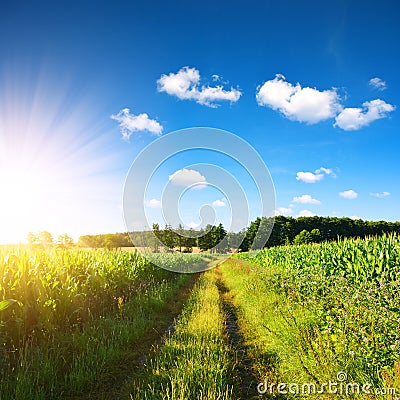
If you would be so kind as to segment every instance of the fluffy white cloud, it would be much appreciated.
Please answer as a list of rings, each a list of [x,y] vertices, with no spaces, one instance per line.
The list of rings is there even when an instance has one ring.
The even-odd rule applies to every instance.
[[[301,211],[300,211],[296,217],[311,217],[317,215],[312,212],[308,210],[303,210]]]
[[[192,187],[195,189],[200,189],[206,187],[208,183],[207,182],[205,177],[195,170],[187,169],[182,169],[177,171],[173,174],[169,176],[169,180],[175,185],[179,186],[188,187],[194,185],[196,185]]]
[[[388,88],[386,82],[381,79],[377,77],[376,77],[369,80],[369,85],[375,89],[380,90],[378,91],[382,91]]]
[[[212,206],[217,207],[226,207],[226,203],[224,201],[220,200],[215,200],[212,204]]]
[[[348,190],[339,193],[340,196],[346,199],[354,199],[358,197],[358,193],[356,191],[352,190]]]
[[[192,229],[196,229],[197,228],[201,225],[200,223],[196,223],[192,221],[193,222],[191,222],[187,224],[184,224],[188,227]]]
[[[306,183],[315,183],[323,179],[324,175],[320,173],[315,174],[311,172],[304,172],[300,171],[302,172],[297,172],[296,176],[296,180],[298,180],[302,181]]]
[[[130,114],[130,108],[123,108],[119,113],[115,115],[111,115],[111,119],[118,121],[123,139],[128,140],[134,132],[145,131],[158,135],[162,134],[163,128],[156,120],[150,119],[146,113],[144,113],[137,115]]]
[[[161,201],[160,201],[156,199],[152,199],[150,200],[145,202],[146,207],[153,208],[161,208]]]
[[[302,181],[306,183],[315,183],[322,180],[324,178],[324,174],[329,175],[333,176],[331,177],[336,177],[336,176],[333,172],[333,170],[328,168],[320,167],[319,169],[315,170],[315,173],[301,171],[296,173],[296,180],[298,180]]]
[[[290,208],[280,207],[276,209],[274,213],[276,214],[274,215],[284,215],[282,216],[290,215],[292,213],[292,209]]]
[[[298,197],[294,197],[293,200],[293,202],[303,204],[321,204],[321,202],[319,200],[312,198],[312,196],[308,194],[304,194],[304,195]]]
[[[269,107],[282,113],[283,115],[292,120],[314,124],[327,119],[335,118],[334,125],[344,130],[357,130],[368,125],[375,120],[387,117],[389,113],[395,110],[394,106],[380,99],[364,102],[361,107],[353,108],[344,108],[340,101],[341,100],[336,89],[325,90],[321,91],[315,88],[303,87],[298,83],[294,84],[287,82],[283,75],[277,74],[274,79],[267,81],[259,87],[256,94],[256,98],[259,105]],[[385,82],[379,78],[372,78],[368,83],[374,88],[380,90],[384,90],[387,86]]]
[[[283,115],[292,120],[314,124],[327,119],[332,118],[342,109],[339,96],[335,89],[320,91],[314,88],[306,87],[302,88],[298,82],[295,86],[287,81],[283,75],[277,74],[273,80],[266,81],[263,85],[259,87],[256,96],[257,101],[260,106],[265,106],[280,111]]]
[[[370,193],[371,196],[379,198],[382,198],[390,196],[390,192],[385,191],[381,193]]]
[[[173,95],[183,100],[194,100],[198,103],[204,105],[215,108],[219,106],[214,102],[223,101],[229,101],[232,103],[238,101],[242,93],[237,89],[231,87],[230,90],[225,90],[222,85],[218,85],[213,87],[209,86],[200,85],[200,74],[197,69],[186,66],[180,69],[177,73],[163,74],[157,82],[159,92],[165,92],[170,95]],[[221,80],[220,79],[219,75],[213,75],[213,81]]]
[[[338,126],[340,128],[344,130],[357,130],[365,126],[367,126],[373,121],[387,117],[389,113],[395,110],[395,106],[392,105],[380,99],[376,99],[369,102],[365,102],[362,104],[362,108],[347,108],[343,109],[341,113],[336,117],[334,126]]]

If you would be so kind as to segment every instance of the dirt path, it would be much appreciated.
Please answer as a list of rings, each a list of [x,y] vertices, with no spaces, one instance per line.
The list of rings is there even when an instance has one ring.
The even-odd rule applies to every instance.
[[[238,321],[238,312],[236,307],[233,302],[233,297],[229,290],[224,283],[222,274],[218,268],[216,271],[217,279],[217,286],[221,297],[221,301],[225,315],[225,323],[226,329],[230,343],[236,356],[236,368],[237,388],[235,391],[241,400],[259,399],[259,396],[256,389],[259,382],[253,372],[253,361],[249,355]]]
[[[110,374],[100,377],[97,387],[85,396],[78,399],[81,400],[88,399],[105,400],[116,400],[129,398],[130,386],[133,379],[142,374],[148,358],[151,353],[152,349],[163,341],[165,336],[172,333],[181,312],[184,307],[186,301],[189,297],[196,282],[201,274],[193,274],[171,297],[163,306],[155,323],[149,331],[145,335],[141,337],[140,342],[130,349],[128,355],[124,353],[124,359],[114,368]]]
[[[132,390],[132,382],[142,380],[148,372],[146,366],[148,359],[152,356],[156,346],[162,344],[166,336],[173,333],[176,324],[187,300],[191,294],[194,286],[200,275],[195,273],[187,282],[178,289],[167,303],[163,306],[156,323],[140,340],[140,342],[131,349],[128,359],[124,359],[118,369],[117,374],[114,370],[109,376],[101,377],[98,388],[86,396],[79,399],[114,400],[129,399],[129,394]],[[234,303],[234,299],[231,293],[224,283],[223,276],[220,270],[216,267],[215,272],[217,279],[216,283],[225,317],[225,328],[232,351],[236,374],[234,383],[234,393],[237,399],[244,400],[260,399],[256,389],[259,382],[253,372],[253,361],[249,355],[238,321],[238,311]]]

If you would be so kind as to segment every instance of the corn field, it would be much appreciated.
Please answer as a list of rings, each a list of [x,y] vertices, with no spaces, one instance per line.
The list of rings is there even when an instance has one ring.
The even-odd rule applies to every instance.
[[[156,279],[164,279],[166,275],[159,271],[154,275],[154,267],[137,253],[130,253],[99,251],[92,252],[83,250],[71,251],[30,251],[14,249],[2,249],[0,253],[0,274],[1,278],[0,293],[2,303],[0,332],[10,345],[15,346],[28,335],[43,336],[55,330],[66,329],[85,323],[90,317],[98,315],[115,306],[117,298],[127,298],[141,286],[146,285]]]
[[[85,388],[94,388],[102,375],[107,375],[113,366],[125,361],[131,348],[139,343],[142,335],[147,334],[158,320],[164,305],[180,286],[190,278],[161,268],[136,252],[119,252],[100,250],[31,249],[24,247],[0,247],[0,381],[0,399],[64,398],[66,393],[81,395]],[[198,255],[162,255],[165,266],[185,269],[194,262],[207,264]],[[158,256],[154,255],[154,262],[159,263]]]
[[[329,350],[334,361],[344,371],[349,371],[354,379],[370,381],[377,385],[393,385],[400,388],[400,237],[393,234],[363,239],[345,239],[334,242],[293,246],[283,246],[241,255],[239,257],[250,261],[256,268],[257,282],[252,284],[266,294],[273,292],[282,296],[288,304],[292,304],[313,316],[312,320],[302,336],[314,352],[319,347]],[[310,345],[311,338],[318,338],[319,345]],[[294,318],[291,323],[295,327],[297,322]],[[291,315],[286,315],[287,320],[291,321]],[[318,369],[324,368],[322,363]],[[283,312],[281,307],[277,312]]]

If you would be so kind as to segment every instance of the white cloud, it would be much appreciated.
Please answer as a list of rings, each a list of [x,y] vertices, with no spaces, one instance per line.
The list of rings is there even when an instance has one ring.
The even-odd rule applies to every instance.
[[[395,110],[395,106],[391,105],[380,99],[376,99],[369,102],[365,102],[362,104],[362,108],[346,108],[336,117],[334,126],[338,126],[340,128],[344,130],[357,130],[365,126],[367,126],[373,121],[387,117],[389,113]]]
[[[290,208],[280,207],[276,209],[274,213],[276,214],[274,215],[284,215],[282,216],[290,215],[292,213],[292,209]]]
[[[295,217],[311,217],[317,215],[312,212],[308,210],[303,210],[299,212],[299,214]]]
[[[224,201],[220,200],[215,200],[212,204],[212,206],[217,207],[226,207],[226,203]]]
[[[371,196],[379,198],[382,198],[390,196],[390,192],[385,191],[381,193],[370,193]]]
[[[177,171],[173,174],[169,176],[169,179],[174,185],[179,186],[188,187],[194,185],[193,188],[196,189],[200,189],[206,187],[208,183],[207,182],[205,177],[195,170],[187,169],[182,169]]]
[[[304,195],[297,197],[295,197],[293,198],[293,202],[297,203],[306,204],[321,204],[321,202],[319,200],[312,198],[312,196],[308,194],[304,194]]]
[[[316,174],[315,174],[311,172],[304,172],[300,171],[302,172],[297,172],[296,176],[296,180],[298,180],[302,181],[306,183],[315,183],[323,179],[324,175],[320,173]]]
[[[324,178],[324,174],[329,175],[333,176],[331,177],[336,177],[336,176],[333,172],[333,170],[328,168],[320,167],[319,169],[315,170],[315,173],[301,171],[296,173],[296,180],[298,180],[302,181],[306,183],[315,183],[322,180]]]
[[[362,219],[358,216],[354,215],[349,217],[351,218],[349,219],[356,220]]]
[[[185,225],[190,228],[193,229],[195,229],[201,225],[200,223],[191,222],[187,224],[185,224]]]
[[[145,202],[146,207],[153,208],[161,208],[161,201],[160,201],[156,199],[152,199],[150,200]]]
[[[369,125],[373,121],[387,117],[389,113],[395,110],[394,106],[380,99],[364,102],[361,107],[353,108],[344,108],[340,101],[340,97],[335,88],[321,91],[315,88],[303,87],[298,83],[294,84],[287,82],[283,75],[277,74],[274,79],[267,81],[259,87],[256,94],[256,98],[259,105],[269,107],[280,112],[289,119],[310,124],[314,124],[332,118],[336,119],[334,125],[344,130],[357,130]],[[373,78],[369,81],[369,85],[378,90],[385,90],[387,86],[385,82],[379,78]]]
[[[302,88],[299,83],[294,85],[286,81],[283,75],[277,74],[273,80],[266,81],[263,85],[259,87],[256,96],[257,101],[260,106],[265,106],[280,111],[283,115],[292,120],[314,124],[327,119],[332,118],[342,109],[339,96],[335,89],[320,91],[314,88],[306,87]]]
[[[369,80],[369,85],[375,89],[380,90],[378,91],[382,91],[388,88],[386,82],[381,79],[377,77],[376,77]]]
[[[146,113],[144,113],[137,115],[130,114],[130,108],[125,108],[118,112],[120,113],[111,116],[112,119],[118,121],[121,131],[124,140],[129,140],[130,136],[135,132],[143,131],[147,131],[154,134],[159,135],[163,132],[163,127],[155,120],[150,119]]]
[[[344,198],[349,199],[354,199],[358,197],[358,193],[353,190],[348,190],[346,191],[340,192],[339,195]]]
[[[316,173],[320,173],[322,172],[326,174],[326,175],[330,175],[333,174],[334,176],[332,169],[322,167],[320,168],[315,171]]]
[[[223,101],[229,101],[232,103],[238,101],[242,94],[239,90],[231,87],[230,90],[225,90],[222,85],[218,85],[213,87],[209,86],[200,85],[200,74],[197,69],[186,66],[182,68],[176,73],[164,74],[158,79],[157,83],[159,92],[166,92],[167,94],[175,96],[182,100],[194,100],[199,104],[214,108],[219,106],[214,102]],[[221,79],[218,75],[213,75],[212,77],[214,81]]]

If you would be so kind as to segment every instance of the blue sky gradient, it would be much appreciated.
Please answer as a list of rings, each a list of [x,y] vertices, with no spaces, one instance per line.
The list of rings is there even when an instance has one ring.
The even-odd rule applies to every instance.
[[[0,232],[0,242],[20,240],[30,230],[47,229],[55,234],[67,232],[76,237],[82,234],[123,231],[122,193],[125,177],[134,158],[157,137],[187,127],[208,126],[233,132],[249,142],[260,154],[271,172],[276,191],[276,212],[291,215],[323,215],[356,217],[375,220],[400,220],[399,159],[400,62],[398,56],[400,29],[398,22],[400,5],[396,0],[370,1],[266,1],[175,2],[97,1],[18,1],[3,3],[0,19],[0,180],[3,197],[0,214],[4,228]],[[169,89],[162,85],[161,77],[175,77],[185,67],[200,77],[183,93],[167,79]],[[296,178],[301,171],[315,174],[322,167],[330,171],[314,184]],[[318,121],[312,120],[304,107],[317,99],[315,110],[326,106],[324,117]],[[284,88],[297,90],[299,97],[283,104],[279,97]],[[129,140],[124,140],[119,124],[128,121]],[[178,164],[165,173],[165,179],[185,165]],[[137,119],[117,119],[126,108],[125,114]],[[267,81],[266,94],[255,98]],[[222,87],[212,93],[204,89]]]

